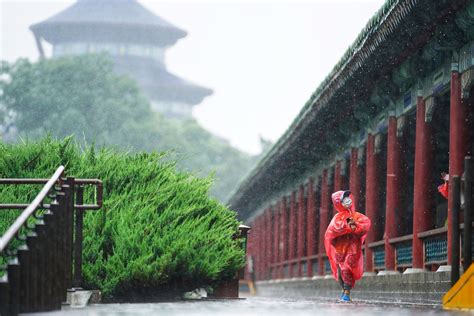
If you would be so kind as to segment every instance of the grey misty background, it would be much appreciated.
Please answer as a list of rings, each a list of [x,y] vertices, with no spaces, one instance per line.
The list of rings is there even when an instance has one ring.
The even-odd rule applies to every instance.
[[[37,53],[48,59],[59,59],[63,57],[99,53],[112,60],[116,73],[129,75],[137,83],[146,98],[155,121],[154,133],[157,137],[147,142],[145,137],[140,138],[146,145],[140,144],[132,138],[127,141],[114,143],[129,149],[146,149],[170,150],[178,157],[180,168],[194,171],[204,175],[215,170],[216,183],[212,189],[212,194],[223,202],[231,194],[240,179],[244,176],[260,157],[261,153],[247,145],[247,149],[251,154],[232,147],[227,140],[208,131],[195,118],[193,108],[213,98],[213,87],[193,82],[200,79],[201,74],[185,79],[168,69],[166,59],[168,50],[173,48],[179,41],[186,41],[188,31],[169,22],[134,0],[80,0],[76,2],[69,2],[65,9],[61,10],[45,19],[31,21],[30,25],[34,38],[24,39],[36,43]],[[257,116],[260,120],[257,125],[266,126],[279,125],[279,130],[267,138],[256,135],[266,134],[262,129],[252,137],[259,139],[261,152],[268,148],[284,130],[305,101],[289,102],[283,97],[284,104],[276,104],[268,111],[268,102],[260,102],[255,89],[242,89],[241,94],[247,94],[247,104],[240,104],[242,115],[233,120],[241,122],[238,134],[245,135],[252,126],[250,117]],[[235,25],[238,33],[233,32],[227,35],[239,44],[240,50],[226,56],[228,63],[246,68],[249,80],[257,73],[262,71],[274,76],[274,72],[260,66],[265,63],[260,57],[251,66],[243,60],[247,51],[259,57],[259,49],[245,33],[244,18],[240,25]],[[268,3],[257,3],[251,10],[249,4],[241,3],[240,7],[234,4],[234,16],[244,11],[253,12],[246,17],[251,23],[260,20],[263,24],[268,16],[279,12],[286,4],[273,6]],[[2,1],[2,60],[6,54],[11,68],[16,56],[6,49],[11,41],[11,31],[15,32],[14,26],[7,23],[15,12],[7,1]],[[16,141],[19,136],[38,136],[38,132],[30,133],[15,126],[15,115],[4,115],[2,138],[6,141]],[[360,1],[366,5],[363,22],[378,8],[382,1]],[[284,39],[286,35],[280,32],[282,45],[277,49],[293,52],[303,49]],[[276,36],[269,27],[261,37],[261,47],[270,46],[272,38]],[[319,81],[302,78],[307,87],[306,94],[299,93],[299,100],[304,100]],[[323,43],[316,41],[318,49],[327,49],[329,54],[334,47],[328,39]],[[295,81],[285,73],[276,71],[279,77],[287,77],[288,90],[294,90]],[[65,128],[57,136],[75,133],[78,138],[86,138],[84,133],[71,129],[70,133]],[[217,13],[229,14],[229,8],[207,3],[207,7],[217,8]],[[272,66],[276,70],[296,61],[290,57],[290,62],[282,61]],[[219,104],[220,112],[228,108],[231,113],[237,106]],[[299,38],[301,32],[291,32],[291,27],[286,27],[289,36]],[[310,78],[324,77],[325,71],[316,71],[316,75],[309,73]],[[343,1],[335,4],[333,8],[344,7],[350,10],[350,6]],[[266,82],[261,82],[261,90],[273,84],[269,76]],[[315,56],[312,60],[317,60],[315,70],[326,61]],[[295,19],[279,20],[284,24],[297,24]],[[259,115],[258,106],[267,110],[264,116]],[[203,22],[217,27],[216,20],[209,20]],[[218,121],[225,121],[225,116],[214,115]],[[316,32],[321,31],[308,24],[306,28]],[[309,4],[295,6],[300,10],[305,9]],[[257,33],[262,26],[251,24]],[[306,48],[314,49],[314,43],[307,44]],[[311,7],[317,13],[317,1]],[[346,35],[348,44],[354,37]],[[194,50],[188,50],[187,55],[193,55]],[[206,125],[211,120],[201,119]],[[341,48],[336,60],[345,48]],[[217,128],[206,126],[210,131]],[[236,143],[234,135],[230,142]],[[328,5],[323,0],[319,5]],[[330,19],[321,23],[332,23]],[[54,135],[56,131],[48,129]],[[230,70],[227,75],[233,76]],[[85,139],[88,143],[94,140]],[[246,37],[251,40],[247,44]],[[181,4],[182,9],[187,5]]]

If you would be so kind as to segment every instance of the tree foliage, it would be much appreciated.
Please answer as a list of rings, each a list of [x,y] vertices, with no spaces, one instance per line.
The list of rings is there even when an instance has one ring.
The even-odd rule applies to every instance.
[[[87,287],[100,288],[107,298],[120,297],[138,292],[147,293],[159,290],[181,289],[189,290],[199,286],[212,285],[223,280],[232,278],[243,263],[245,254],[237,242],[231,238],[237,231],[238,224],[234,213],[207,195],[212,181],[208,178],[198,178],[192,174],[176,171],[174,162],[166,159],[166,154],[155,152],[124,153],[105,148],[96,151],[93,146],[81,149],[70,137],[58,142],[49,137],[37,142],[28,141],[15,145],[0,143],[0,177],[29,178],[49,178],[59,165],[65,165],[69,176],[80,178],[100,178],[104,184],[104,205],[102,210],[86,212],[84,231],[84,275]],[[23,203],[30,202],[39,189],[28,186],[1,186],[0,191],[0,200]],[[0,212],[0,234],[13,221],[18,213]],[[93,202],[93,190],[86,190],[85,203]]]
[[[61,138],[72,135],[83,144],[92,143],[134,150],[173,150],[179,167],[206,175],[215,170],[216,183],[211,190],[212,195],[223,201],[254,162],[255,158],[243,153],[232,147],[225,141],[204,130],[195,120],[180,121],[170,120],[152,112],[148,102],[142,94],[134,81],[125,76],[117,75],[114,71],[112,62],[104,55],[84,55],[80,56],[60,58],[33,63],[23,59],[13,64],[3,63],[0,79],[0,124],[3,128],[3,139],[16,142],[17,136],[36,139],[48,133]]]

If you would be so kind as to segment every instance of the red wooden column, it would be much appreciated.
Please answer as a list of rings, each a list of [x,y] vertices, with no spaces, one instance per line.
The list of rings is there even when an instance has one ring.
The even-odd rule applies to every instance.
[[[290,197],[290,201],[289,224],[289,250],[288,259],[290,260],[295,259],[296,255],[296,243],[297,233],[296,229],[297,224],[296,219],[296,196],[295,192],[292,192]],[[289,267],[289,277],[294,277],[296,273],[293,269],[294,264],[290,262]]]
[[[253,231],[254,232],[255,248],[254,267],[256,275],[257,280],[261,280],[261,256],[263,252],[262,249],[262,237],[261,218],[260,216],[255,219],[255,227]]]
[[[284,261],[288,260],[288,220],[287,205],[287,201],[286,197],[283,197],[281,201],[281,210],[280,221],[281,219],[280,236],[281,234],[280,240],[281,250],[279,254],[280,256],[280,262],[284,262]],[[284,278],[284,267],[283,263],[280,267],[279,274],[279,278]]]
[[[375,237],[379,235],[381,216],[379,208],[380,203],[378,191],[380,188],[380,180],[378,174],[379,163],[377,155],[375,152],[375,136],[369,133],[367,143],[367,158],[366,167],[367,171],[366,182],[366,201],[365,205],[366,215],[372,220],[372,226],[368,233],[365,247],[366,255],[365,270],[369,272],[373,272],[373,252],[368,246],[369,243],[377,241]]]
[[[432,144],[432,135],[431,124],[425,121],[425,102],[422,96],[418,96],[417,100],[416,119],[416,136],[415,153],[414,176],[414,187],[413,230],[412,255],[413,259],[412,263],[414,269],[424,269],[424,260],[423,241],[417,237],[420,232],[426,231],[432,228],[433,200],[434,186],[432,182],[433,159]]]
[[[281,204],[282,203],[278,202],[276,203],[273,218],[273,256],[272,260],[273,266],[272,275],[272,279],[276,279],[278,277],[277,275],[277,271],[278,267],[277,266],[279,259],[279,253],[280,249],[279,249],[280,227],[280,218]]]
[[[265,274],[266,254],[266,212],[264,211],[261,216],[261,220],[260,218],[261,224],[261,230],[260,237],[261,243],[260,264],[260,279],[263,280],[265,279]]]
[[[354,200],[353,202],[356,207],[356,211],[360,211],[360,200],[361,184],[359,168],[358,163],[358,149],[356,148],[351,148],[350,171],[350,177],[349,181],[350,191],[352,192]]]
[[[316,254],[315,243],[317,229],[316,224],[316,215],[314,189],[314,182],[313,178],[310,178],[308,183],[307,192],[307,228],[306,230],[307,234],[306,253],[309,258]],[[308,277],[313,277],[312,261],[311,259],[307,259],[307,273]]]
[[[267,245],[266,235],[267,229],[267,222],[266,213],[266,209],[263,214],[261,219],[262,223],[261,222],[262,227],[262,231],[261,235],[262,243],[261,264],[261,279],[264,280],[266,279],[266,273],[265,275],[266,269],[266,265]]]
[[[260,256],[260,279],[263,280],[265,279],[264,273],[265,269],[265,255],[266,251],[265,246],[265,219],[264,212],[260,217],[260,228],[261,226],[259,238],[261,243],[260,248],[261,249]]]
[[[463,160],[466,153],[465,114],[461,97],[461,77],[459,73],[457,64],[453,64],[451,77],[450,106],[450,125],[449,148],[449,175],[461,177],[463,172]],[[449,182],[448,215],[448,266],[452,263],[451,241],[453,237],[452,232],[450,229],[451,225],[452,195],[451,182]]]
[[[253,269],[256,279],[258,278],[258,261],[259,247],[258,240],[259,242],[258,235],[259,228],[258,225],[258,218],[254,218],[252,225],[252,229],[249,234],[251,236],[252,240],[252,253]]]
[[[298,240],[297,245],[297,252],[298,266],[297,277],[303,277],[303,272],[302,268],[303,262],[302,258],[305,256],[305,241],[306,233],[305,229],[306,219],[306,206],[304,192],[304,186],[300,184],[298,195],[298,219],[297,236]]]
[[[252,228],[249,233],[249,259],[248,264],[249,280],[253,280],[254,281],[256,280],[257,272],[257,262],[256,260],[258,252],[257,236],[258,232],[257,220],[255,218],[251,223]],[[251,264],[251,269],[250,270],[250,266]],[[251,263],[250,262],[251,259]]]
[[[272,208],[271,206],[267,209],[266,216],[266,246],[267,244],[266,252],[266,256],[265,273],[266,279],[271,279],[270,266],[270,265],[272,261],[273,253],[272,232],[273,228],[272,213]]]
[[[321,186],[321,195],[320,199],[321,203],[320,210],[319,234],[318,245],[319,256],[318,265],[318,270],[319,275],[325,275],[324,269],[324,265],[323,256],[325,255],[324,238],[325,232],[329,223],[330,198],[330,194],[328,184],[328,174],[327,169],[323,171]]]
[[[266,251],[265,244],[265,232],[266,234],[265,227],[265,212],[261,214],[260,223],[260,227],[261,227],[259,239],[261,244],[260,249],[261,249],[260,256],[260,280],[264,280],[265,278],[264,274],[265,268],[265,257]]]
[[[390,116],[389,120],[387,144],[387,172],[386,205],[385,231],[384,235],[385,243],[385,266],[387,271],[393,271],[395,268],[395,248],[389,244],[389,239],[398,236],[398,228],[400,221],[399,217],[400,213],[401,201],[399,197],[399,189],[403,179],[400,178],[401,170],[401,154],[402,152],[401,145],[397,136],[397,120],[395,116]]]
[[[253,235],[251,230],[248,235],[247,241],[246,261],[245,265],[244,278],[246,280],[251,280],[249,265],[250,265],[249,260],[254,257],[253,254],[252,243],[253,245]],[[247,222],[250,227],[254,228],[254,222]]]

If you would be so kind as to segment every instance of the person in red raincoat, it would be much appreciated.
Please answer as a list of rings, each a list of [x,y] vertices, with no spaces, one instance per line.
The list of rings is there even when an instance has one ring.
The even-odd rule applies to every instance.
[[[441,172],[441,178],[444,182],[443,184],[438,186],[438,190],[442,196],[446,199],[448,199],[449,189],[448,191],[449,183],[449,174],[447,174],[443,172],[442,174]]]
[[[371,224],[370,218],[356,211],[353,202],[353,196],[350,191],[339,191],[332,194],[332,199],[334,207],[337,212],[331,221],[325,233],[325,247],[329,260],[334,278],[340,283],[342,290],[340,300],[350,302],[350,290],[355,286],[355,281],[361,279],[363,272],[363,262],[362,247]]]

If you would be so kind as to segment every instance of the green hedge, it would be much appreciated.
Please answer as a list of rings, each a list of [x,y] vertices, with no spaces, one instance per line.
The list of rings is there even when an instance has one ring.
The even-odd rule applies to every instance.
[[[0,144],[0,177],[30,178],[35,177],[49,177],[59,165],[65,165],[68,175],[80,178],[100,178],[104,184],[104,205],[101,211],[88,211],[85,216],[84,239],[84,276],[87,287],[101,289],[107,298],[125,296],[131,293],[153,291],[157,289],[191,289],[197,286],[207,286],[232,277],[244,261],[244,255],[237,242],[230,237],[237,232],[238,222],[234,213],[207,195],[213,180],[198,178],[191,174],[176,171],[174,162],[167,160],[165,153],[127,153],[106,149],[95,151],[93,145],[83,150],[69,138],[59,141],[49,137],[37,142],[26,141],[19,145]],[[0,199],[2,203],[27,202],[39,191],[39,187],[22,186],[13,191],[11,187],[0,186]],[[17,215],[13,212],[0,212],[0,233],[4,232],[5,228]],[[86,190],[86,202],[92,202],[94,193]]]

